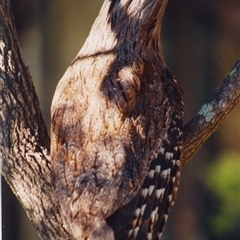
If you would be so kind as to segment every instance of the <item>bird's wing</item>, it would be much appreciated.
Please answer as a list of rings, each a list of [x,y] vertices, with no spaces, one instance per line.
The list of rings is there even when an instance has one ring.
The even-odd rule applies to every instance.
[[[115,239],[134,239],[139,240],[154,239],[158,239],[160,236],[167,218],[170,208],[173,204],[175,199],[176,185],[174,184],[178,182],[175,176],[179,177],[179,169],[178,165],[167,162],[164,156],[159,154],[158,157],[152,160],[150,166],[148,173],[139,192],[135,198],[129,202],[129,204],[120,209],[107,219],[108,224],[115,230]]]

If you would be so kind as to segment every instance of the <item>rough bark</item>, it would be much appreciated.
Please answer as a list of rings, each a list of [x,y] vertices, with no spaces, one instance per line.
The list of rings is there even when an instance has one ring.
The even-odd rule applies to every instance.
[[[240,61],[238,61],[227,75],[220,85],[209,99],[201,108],[197,114],[185,125],[183,133],[183,148],[181,161],[181,165],[184,165],[187,161],[193,157],[193,156],[199,149],[209,137],[213,133],[214,133],[223,121],[229,114],[234,107],[238,104],[240,97]]]
[[[1,172],[11,188],[23,206],[36,229],[39,235],[43,239],[72,239],[63,228],[61,218],[58,212],[58,207],[52,202],[52,189],[50,175],[51,175],[49,151],[50,141],[42,116],[37,97],[29,71],[22,60],[18,38],[17,36],[10,4],[8,0],[1,0],[0,3],[0,109],[0,156]],[[186,163],[198,150],[206,140],[217,128],[239,101],[240,91],[240,62],[238,61],[221,85],[212,96],[209,100],[184,128],[184,142],[182,160],[182,164]]]
[[[19,44],[9,1],[2,1],[0,4],[0,20],[1,24],[0,29],[0,157],[1,171],[3,176],[21,203],[41,238],[44,239],[71,239],[62,226],[61,220],[57,209],[52,200],[52,191],[50,175],[50,165],[49,150],[50,142],[39,106],[38,100],[29,71],[23,62],[21,56]]]

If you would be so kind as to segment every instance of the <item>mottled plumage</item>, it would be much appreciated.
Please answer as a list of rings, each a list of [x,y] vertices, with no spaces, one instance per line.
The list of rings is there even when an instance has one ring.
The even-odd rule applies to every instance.
[[[181,147],[182,121],[183,108],[181,98],[180,88],[164,62],[159,42],[159,34],[162,16],[167,1],[139,0],[128,1],[124,0],[106,0],[83,47],[58,84],[52,103],[51,144],[52,172],[55,198],[59,205],[65,228],[76,239],[110,239],[157,239],[166,220],[170,205],[175,197],[176,176],[179,171],[179,166]]]

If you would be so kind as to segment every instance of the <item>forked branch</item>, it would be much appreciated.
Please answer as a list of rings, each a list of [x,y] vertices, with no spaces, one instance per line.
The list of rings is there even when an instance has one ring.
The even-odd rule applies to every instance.
[[[53,203],[52,196],[52,189],[50,177],[51,172],[50,165],[49,148],[50,144],[49,139],[39,106],[38,98],[34,89],[32,79],[27,68],[22,59],[14,22],[9,0],[2,0],[0,3],[0,20],[1,24],[0,29],[0,156],[1,172],[26,211],[28,216],[33,223],[39,235],[42,239],[72,239],[63,228],[61,218],[58,212],[58,207]],[[239,102],[240,88],[240,62],[238,61],[221,85],[212,96],[209,100],[184,128],[184,142],[182,160],[182,165],[188,161],[198,150],[210,135],[214,132],[227,116],[233,108]]]

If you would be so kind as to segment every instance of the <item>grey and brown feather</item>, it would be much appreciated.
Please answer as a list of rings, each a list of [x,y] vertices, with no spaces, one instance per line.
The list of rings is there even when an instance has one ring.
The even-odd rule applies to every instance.
[[[182,121],[183,107],[180,88],[166,65],[162,56],[159,40],[159,35],[163,14],[167,1],[154,0],[106,0],[98,16],[84,45],[58,84],[52,103],[51,114],[51,148],[52,170],[55,200],[58,202],[64,225],[67,231],[77,240],[124,239],[159,239],[170,208],[174,201],[178,185],[179,167],[181,151]]]

